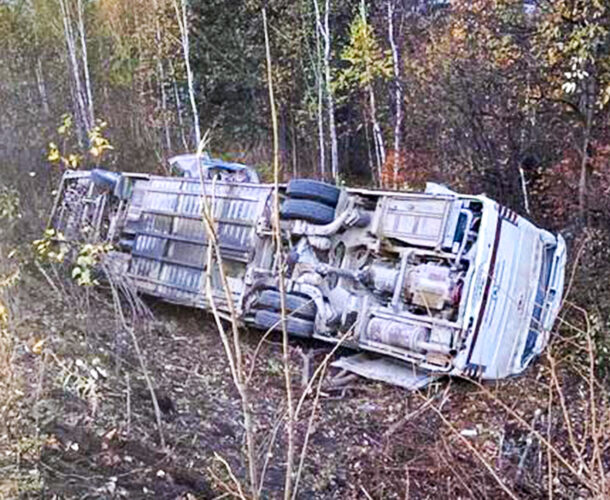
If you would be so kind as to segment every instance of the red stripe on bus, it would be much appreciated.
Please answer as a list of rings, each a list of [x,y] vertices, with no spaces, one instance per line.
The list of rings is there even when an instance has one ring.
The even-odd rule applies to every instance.
[[[494,240],[493,245],[489,270],[487,276],[478,317],[476,322],[472,340],[466,362],[467,366],[470,363],[473,352],[482,324],[489,296],[491,285],[493,281],[494,274],[500,238],[501,233],[502,219],[501,215],[499,213],[498,217]]]

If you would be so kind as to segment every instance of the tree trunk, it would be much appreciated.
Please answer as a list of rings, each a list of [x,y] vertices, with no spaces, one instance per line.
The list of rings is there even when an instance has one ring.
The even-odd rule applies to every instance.
[[[36,59],[35,74],[38,91],[44,113],[48,116],[50,115],[50,111],[43,68],[42,61],[43,48],[40,45],[38,36],[37,24],[34,19],[34,30],[36,53],[37,54]]]
[[[162,39],[160,25],[158,17],[158,1],[154,0],[155,16],[155,39],[157,47],[157,67],[161,104],[162,116],[164,131],[166,151],[168,156],[171,155],[172,149],[172,145],[171,136],[168,119],[167,104],[167,97],[165,87],[165,74],[162,56]]]
[[[48,116],[50,112],[46,87],[43,70],[41,57],[38,55],[35,71],[38,89],[41,101],[42,106],[44,113]]]
[[[367,85],[367,89],[369,96],[369,102],[370,114],[373,130],[373,134],[377,164],[378,175],[379,181],[379,185],[382,186],[383,182],[383,168],[386,158],[386,153],[384,141],[381,128],[377,119],[377,114],[375,97],[372,84]]]
[[[184,124],[182,112],[182,108],[176,79],[175,74],[175,70],[172,62],[170,58],[169,62],[171,75],[172,75],[172,82],[174,93],[178,123],[181,138],[185,151],[188,151],[188,143],[184,131]]]
[[[398,172],[400,167],[401,151],[401,138],[403,114],[402,99],[403,101],[403,92],[400,71],[400,63],[398,51],[394,35],[393,16],[394,18],[394,5],[392,0],[388,0],[387,6],[388,12],[388,32],[391,49],[395,82],[395,116],[394,139],[393,185],[394,189],[398,189]]]
[[[329,120],[329,128],[331,143],[331,170],[333,179],[337,182],[339,173],[338,164],[338,146],[335,119],[335,114],[334,93],[331,84],[332,83],[330,66],[331,54],[331,44],[329,24],[330,0],[326,0],[325,7],[324,33],[325,45],[324,58],[325,74]]]
[[[291,124],[292,122],[291,131],[291,148],[292,166],[292,170],[293,178],[298,178],[298,165],[297,142],[297,127],[294,118],[294,111],[291,114]]]
[[[325,0],[325,4],[324,23],[322,24],[317,0],[314,0],[314,6],[316,13],[316,22],[318,30],[324,41],[324,63],[325,87],[327,102],[328,121],[331,146],[331,174],[333,179],[337,182],[339,173],[338,162],[338,146],[335,119],[335,110],[334,93],[332,87],[332,80],[330,63],[331,61],[331,49],[330,26],[329,18],[330,14],[330,0]]]
[[[578,195],[580,218],[581,222],[586,226],[588,222],[587,184],[587,175],[589,156],[589,148],[591,140],[591,136],[593,116],[593,112],[592,97],[594,96],[593,81],[591,77],[587,84],[584,98],[585,112],[585,126],[583,134],[580,175],[578,187]]]
[[[321,178],[324,180],[326,179],[326,170],[325,147],[324,129],[323,108],[323,92],[322,81],[320,78],[320,82],[318,88],[318,131],[319,153],[319,165]]]
[[[157,68],[158,72],[159,86],[161,101],[161,107],[163,124],[166,150],[168,155],[172,155],[172,142],[168,118],[167,101],[167,97],[165,87],[165,75],[162,60],[158,58]]]
[[[321,179],[326,180],[326,160],[325,156],[326,152],[325,144],[324,123],[323,112],[324,114],[323,103],[324,93],[323,62],[320,40],[320,29],[321,23],[319,9],[317,0],[313,0],[315,14],[316,32],[316,54],[317,58],[315,71],[317,83],[317,97],[318,133],[319,155],[319,168]]]
[[[364,127],[365,135],[365,140],[369,170],[371,174],[374,183],[376,179],[376,170],[374,166],[373,160],[373,156],[371,152],[371,144],[369,132],[369,127],[368,120],[366,116],[365,106],[363,106],[362,109]],[[380,179],[378,179],[380,185],[381,184]]]
[[[69,7],[66,0],[59,0],[62,17],[68,60],[68,64],[71,70],[72,83],[71,89],[74,111],[76,116],[77,128],[77,135],[79,144],[83,145],[88,132],[92,127],[89,117],[85,100],[85,93],[81,79],[80,68],[77,57],[75,39]]]
[[[522,158],[524,150],[526,127],[527,121],[524,119],[521,128],[519,150],[518,167],[521,187],[523,198],[524,208],[527,214],[530,215],[529,198],[527,187],[527,181],[523,167],[523,158]],[[529,112],[530,79],[529,70],[526,75],[527,84],[526,91],[526,108]]]
[[[183,51],[183,55],[186,69],[189,95],[192,111],[196,146],[197,148],[201,140],[201,134],[199,121],[199,117],[194,88],[194,80],[190,62],[190,51],[188,27],[188,10],[186,0],[181,0],[181,5],[178,4],[178,0],[174,0],[174,4],[181,34],[181,42]]]
[[[373,88],[373,77],[371,69],[366,61],[367,83],[365,89],[368,95],[370,117],[373,129],[373,136],[375,148],[375,155],[377,163],[377,170],[380,188],[383,184],[383,166],[385,165],[386,153],[384,141],[381,128],[377,119],[376,99]],[[364,25],[367,23],[366,18],[365,2],[362,0],[361,5],[361,14]]]
[[[81,57],[83,65],[83,70],[85,83],[85,87],[87,99],[87,109],[89,125],[89,130],[92,128],[95,122],[94,106],[93,101],[90,75],[88,65],[88,59],[84,19],[84,8],[82,0],[78,0],[77,8],[78,10],[78,27],[81,46]]]

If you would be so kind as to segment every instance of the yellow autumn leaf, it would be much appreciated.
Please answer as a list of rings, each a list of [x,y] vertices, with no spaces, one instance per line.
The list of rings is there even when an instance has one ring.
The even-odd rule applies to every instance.
[[[49,146],[49,152],[47,158],[47,160],[53,163],[60,161],[61,157],[61,156],[57,147],[54,143],[50,143]]]
[[[78,168],[78,167],[80,163],[80,159],[79,155],[74,154],[70,154],[68,157],[68,165],[72,168]]]
[[[32,345],[31,350],[34,354],[39,355],[42,353],[43,347],[46,340],[44,338],[39,340]]]

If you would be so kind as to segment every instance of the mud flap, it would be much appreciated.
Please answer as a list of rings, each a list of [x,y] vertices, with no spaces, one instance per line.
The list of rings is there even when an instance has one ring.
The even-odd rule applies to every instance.
[[[333,362],[331,366],[341,368],[366,378],[383,382],[402,387],[409,390],[414,391],[424,387],[441,377],[441,375],[432,374],[422,370],[418,370],[412,365],[395,360],[377,357],[363,353],[341,358]]]

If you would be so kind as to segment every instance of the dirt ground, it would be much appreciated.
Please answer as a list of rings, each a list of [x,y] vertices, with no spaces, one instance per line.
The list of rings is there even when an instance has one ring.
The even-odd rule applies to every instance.
[[[51,279],[59,289],[55,292],[37,267],[29,263],[10,296],[13,319],[10,330],[10,367],[5,370],[1,397],[0,498],[153,498],[158,499],[229,498],[236,489],[224,461],[247,492],[241,405],[212,316],[197,310],[146,300],[155,318],[136,330],[145,365],[152,377],[161,413],[161,430],[157,425],[151,397],[132,340],[120,327],[107,290],[89,291]],[[586,381],[586,364],[575,363],[583,344],[556,339],[553,359],[537,362],[526,375],[497,384],[482,386],[461,380],[443,380],[418,393],[359,378],[337,388],[323,389],[305,461],[298,498],[549,498],[549,488],[555,498],[590,497],[609,477],[608,413],[603,389],[595,385],[597,442],[590,431],[591,397]],[[286,437],[281,418],[286,407],[279,336],[264,342],[253,366],[251,385],[259,470],[267,460],[263,498],[283,497]],[[290,345],[291,365],[296,397],[301,395],[304,353],[312,352],[315,367],[329,348],[318,343],[294,340]],[[259,331],[242,331],[244,355],[250,364],[261,337]],[[296,442],[302,444],[312,402],[309,397],[296,424]],[[548,401],[556,376],[561,383],[561,398],[557,393]],[[569,439],[577,441],[585,461],[576,456]],[[583,377],[574,366],[583,366]]]

